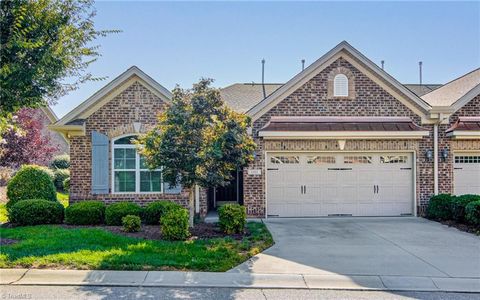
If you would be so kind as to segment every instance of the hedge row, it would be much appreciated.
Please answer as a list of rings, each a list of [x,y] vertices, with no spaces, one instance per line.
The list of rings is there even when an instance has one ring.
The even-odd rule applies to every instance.
[[[427,210],[427,217],[432,219],[441,220],[454,220],[458,222],[466,222],[475,225],[480,225],[480,195],[466,195],[456,196],[448,194],[442,194],[431,197]]]

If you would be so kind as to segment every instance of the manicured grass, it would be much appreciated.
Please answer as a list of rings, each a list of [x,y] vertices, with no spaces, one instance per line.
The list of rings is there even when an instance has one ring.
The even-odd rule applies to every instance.
[[[0,237],[19,240],[19,242],[11,245],[1,247],[0,256],[0,268],[13,268],[17,267],[36,268],[87,269],[136,270],[184,270],[207,271],[226,271],[267,248],[273,244],[273,239],[263,223],[250,222],[246,225],[253,235],[240,241],[229,238],[173,242],[146,240],[114,234],[99,228],[68,229],[53,225],[10,228],[0,228]]]

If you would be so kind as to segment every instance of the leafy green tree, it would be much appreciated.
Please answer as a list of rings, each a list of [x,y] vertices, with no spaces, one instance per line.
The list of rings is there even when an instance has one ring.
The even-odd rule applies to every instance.
[[[1,63],[0,72],[0,129],[7,127],[6,123],[16,111],[24,107],[38,108],[53,102],[59,97],[72,90],[77,88],[79,84],[91,80],[100,80],[87,71],[87,67],[99,57],[98,46],[91,44],[99,37],[115,31],[99,31],[95,29],[93,20],[95,13],[92,0],[8,0],[0,2],[0,39],[1,43],[0,54]]]
[[[140,153],[146,157],[146,161],[150,168],[163,167],[163,179],[171,185],[175,186],[179,183],[190,190],[190,225],[193,225],[193,201],[195,185],[206,187],[226,186],[232,179],[231,172],[246,165],[253,160],[255,144],[247,131],[251,124],[250,118],[243,114],[237,113],[227,107],[222,100],[218,89],[210,87],[212,79],[201,79],[192,89],[186,90],[176,87],[173,92],[172,104],[159,116],[157,125],[138,141]]]

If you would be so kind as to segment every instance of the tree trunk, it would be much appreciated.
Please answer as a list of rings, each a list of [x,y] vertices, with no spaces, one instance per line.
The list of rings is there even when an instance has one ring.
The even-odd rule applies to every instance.
[[[194,209],[195,203],[194,204],[195,198],[194,200],[195,194],[195,188],[193,187],[194,188],[190,188],[189,195],[189,226],[192,227],[194,226],[194,213],[195,213]]]

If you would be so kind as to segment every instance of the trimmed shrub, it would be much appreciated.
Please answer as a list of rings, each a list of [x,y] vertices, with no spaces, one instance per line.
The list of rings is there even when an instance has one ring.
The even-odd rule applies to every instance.
[[[141,219],[139,216],[133,215],[128,215],[122,218],[122,220],[123,230],[126,232],[136,232],[140,231],[141,227]]]
[[[70,177],[66,178],[63,182],[63,191],[65,192],[69,192],[70,188]]]
[[[182,207],[178,207],[176,208],[168,209],[165,213],[160,219],[162,238],[169,240],[184,240],[190,236],[189,227],[189,215],[188,210]]]
[[[70,171],[67,169],[57,169],[55,170],[54,171],[54,184],[58,191],[59,190],[63,190],[63,184],[64,180],[70,177]]]
[[[30,200],[23,200],[16,203],[12,206],[9,212],[9,218],[10,222],[20,225],[26,226],[27,225],[56,224],[60,224],[63,222],[64,214],[64,209],[63,205],[56,201],[51,201],[40,199],[32,199]]]
[[[104,203],[100,201],[83,201],[68,206],[65,210],[65,223],[72,225],[94,225],[103,224],[105,217],[105,213],[106,207]]]
[[[468,222],[475,225],[479,225],[480,227],[480,201],[473,201],[468,204],[465,209],[466,213],[466,217],[465,217],[467,221]]]
[[[57,201],[55,188],[50,172],[46,168],[34,165],[24,165],[15,175],[10,181],[7,186],[7,196],[9,200],[7,203],[7,209],[10,209],[17,201],[32,199],[42,199],[52,201]]]
[[[228,234],[237,233],[243,233],[246,223],[246,211],[245,207],[238,204],[226,204],[218,209],[219,219],[219,223],[220,227],[224,232]]]
[[[448,194],[440,194],[431,197],[427,209],[427,217],[431,219],[447,220],[452,218],[451,207],[452,200],[455,196]]]
[[[452,217],[455,221],[460,222],[464,222],[465,220],[465,216],[466,212],[465,209],[467,205],[471,202],[476,201],[480,201],[480,195],[476,195],[466,194],[465,195],[457,196],[452,199],[451,206]]]
[[[146,224],[151,225],[158,225],[161,218],[165,213],[168,210],[173,208],[177,208],[181,207],[180,205],[170,201],[162,200],[163,201],[158,201],[148,204],[144,210],[144,220]]]
[[[67,154],[62,154],[64,155],[59,155],[54,157],[52,162],[51,163],[51,168],[54,169],[68,169],[70,166],[70,156]]]
[[[108,206],[105,211],[105,221],[107,225],[111,225],[120,226],[122,225],[122,218],[128,215],[132,215],[141,216],[142,212],[142,208],[138,205],[134,203],[130,202],[118,202],[120,203],[115,203]]]

